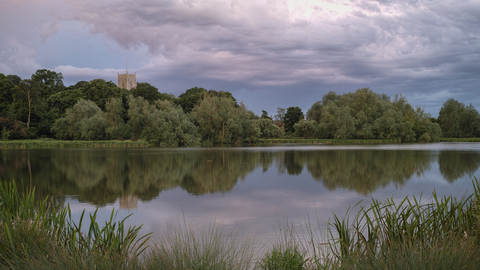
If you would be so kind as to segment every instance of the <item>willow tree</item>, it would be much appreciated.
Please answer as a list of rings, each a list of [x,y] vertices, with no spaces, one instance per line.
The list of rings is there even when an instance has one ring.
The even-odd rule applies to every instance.
[[[237,109],[235,106],[235,101],[229,98],[213,96],[205,94],[203,100],[195,106],[191,113],[195,121],[198,125],[200,134],[204,141],[209,141],[213,143],[230,143],[231,134],[232,128],[235,128],[236,123],[235,123],[237,115]]]
[[[158,146],[176,147],[181,146],[198,146],[200,143],[200,139],[198,135],[198,129],[184,112],[181,107],[168,100],[162,101],[158,99],[155,103],[156,108],[152,109],[146,117],[146,122],[144,130],[144,138],[149,141],[155,141]]]
[[[52,129],[57,139],[71,139],[94,140],[102,140],[106,139],[106,128],[108,124],[101,110],[94,102],[82,99],[75,104],[71,109],[67,109],[65,117],[59,119],[52,125]]]

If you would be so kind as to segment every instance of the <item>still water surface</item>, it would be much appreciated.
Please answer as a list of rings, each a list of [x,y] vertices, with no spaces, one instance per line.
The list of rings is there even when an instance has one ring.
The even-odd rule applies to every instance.
[[[93,211],[98,207],[101,220],[106,220],[113,209],[119,210],[117,220],[134,213],[127,221],[127,225],[144,224],[143,233],[159,234],[166,225],[185,220],[189,223],[201,225],[217,222],[263,239],[271,239],[279,223],[287,219],[291,222],[304,222],[308,217],[325,222],[335,214],[343,215],[349,207],[364,199],[363,204],[368,204],[372,197],[381,200],[392,197],[398,201],[408,196],[421,196],[427,201],[434,190],[440,195],[460,196],[473,192],[471,180],[474,176],[480,177],[478,170],[480,163],[480,143],[438,143],[428,144],[359,146],[289,145],[266,147],[208,148],[62,149],[1,150],[0,158],[0,179],[6,180],[15,179],[36,186],[37,197],[53,196],[61,202],[70,204],[74,217],[78,218],[82,210]]]

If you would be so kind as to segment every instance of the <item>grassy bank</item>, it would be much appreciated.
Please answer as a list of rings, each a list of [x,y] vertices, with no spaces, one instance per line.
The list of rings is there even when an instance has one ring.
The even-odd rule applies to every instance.
[[[76,141],[66,141],[50,139],[35,139],[33,140],[22,140],[0,141],[0,149],[35,149],[58,148],[114,148],[137,147],[150,147],[154,145],[146,141]],[[339,144],[395,144],[402,142],[399,140],[366,140],[352,139],[346,140],[324,139],[317,139],[286,138],[282,139],[263,139],[250,143],[255,145],[288,144]],[[480,138],[441,138],[439,142],[480,142]],[[201,146],[212,146],[214,145],[207,142]],[[248,140],[243,143],[248,144]]]
[[[360,208],[352,218],[335,216],[327,230],[328,234],[322,234],[322,224],[308,221],[297,227],[285,220],[275,239],[258,249],[252,238],[238,237],[219,224],[203,227],[191,226],[183,222],[167,228],[146,249],[146,244],[149,236],[137,237],[141,227],[125,228],[124,221],[115,221],[115,212],[102,228],[96,221],[96,212],[89,215],[90,227],[82,229],[83,214],[79,223],[72,222],[69,206],[59,208],[46,200],[34,204],[33,189],[20,194],[15,183],[3,182],[0,186],[0,268],[5,269],[230,269],[261,269],[265,270],[282,269],[480,269],[480,226],[479,217],[480,184],[474,180],[474,194],[457,199],[449,196],[438,198],[434,192],[429,202],[420,202],[418,198],[406,199],[398,203],[391,200],[383,202],[375,200],[367,207]]]
[[[113,148],[136,147],[148,147],[149,143],[145,141],[113,141],[115,140],[107,141],[67,141],[48,139],[36,139],[34,140],[20,140],[4,141],[0,141],[0,149],[35,149],[58,148]]]
[[[347,140],[325,139],[312,139],[292,138],[286,139],[266,139],[268,140],[261,139],[252,144],[269,144],[288,143],[311,144],[316,144],[320,143],[327,144],[388,144],[401,143],[401,140],[365,140],[351,139]]]
[[[440,142],[480,142],[480,138],[440,138]]]

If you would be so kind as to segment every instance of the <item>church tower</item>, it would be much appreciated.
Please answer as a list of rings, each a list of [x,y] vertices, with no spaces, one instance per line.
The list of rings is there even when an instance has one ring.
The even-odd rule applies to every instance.
[[[118,77],[118,84],[117,84],[119,88],[130,90],[137,87],[136,77],[136,73],[134,74],[128,74],[128,67],[127,65],[126,74],[121,74],[117,73]]]

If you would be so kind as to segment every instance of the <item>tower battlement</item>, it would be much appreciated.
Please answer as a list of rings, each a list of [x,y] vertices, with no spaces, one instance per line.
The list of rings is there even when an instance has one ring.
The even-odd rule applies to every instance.
[[[136,76],[136,74],[128,74],[128,70],[126,74],[118,74],[118,87],[121,88],[125,89],[130,90],[137,87]]]

